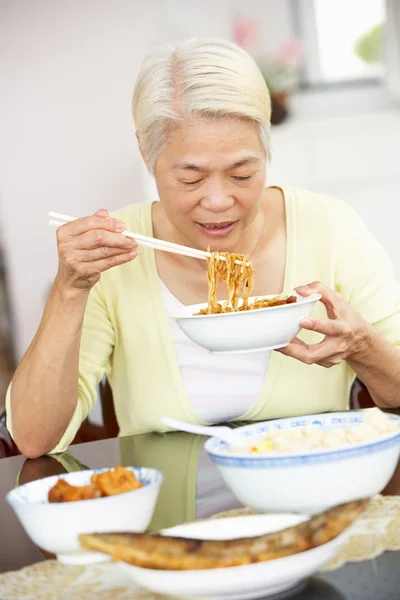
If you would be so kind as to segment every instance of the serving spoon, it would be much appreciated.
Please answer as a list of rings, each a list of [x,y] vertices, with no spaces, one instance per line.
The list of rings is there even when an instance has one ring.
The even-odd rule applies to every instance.
[[[241,448],[246,447],[246,442],[242,436],[227,426],[209,426],[195,425],[175,419],[171,417],[166,416],[161,419],[161,423],[169,427],[179,430],[191,433],[212,437],[216,437],[227,443],[230,447]]]

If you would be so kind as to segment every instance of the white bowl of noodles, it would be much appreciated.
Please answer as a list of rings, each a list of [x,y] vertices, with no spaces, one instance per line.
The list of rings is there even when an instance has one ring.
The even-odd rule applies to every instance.
[[[293,293],[296,298],[295,302],[255,309],[215,314],[196,314],[207,309],[207,303],[185,306],[177,313],[170,315],[192,341],[207,349],[214,354],[225,354],[246,353],[278,349],[287,346],[290,342],[301,330],[300,322],[311,314],[316,303],[322,297],[318,293],[305,297],[299,296]],[[249,298],[250,305],[256,301],[277,298],[276,294],[254,298]]]

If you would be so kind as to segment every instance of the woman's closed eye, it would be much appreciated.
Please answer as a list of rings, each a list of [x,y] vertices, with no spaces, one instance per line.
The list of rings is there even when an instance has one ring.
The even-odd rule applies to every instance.
[[[204,180],[202,179],[197,179],[199,180],[189,181],[181,181],[182,184],[186,186],[193,186],[202,182]],[[253,176],[254,175],[250,175],[246,176],[232,176],[232,178],[236,181],[245,181],[250,180]]]
[[[187,186],[195,185],[201,182],[203,180],[201,179],[197,179],[199,180],[191,181],[182,181],[180,182]]]

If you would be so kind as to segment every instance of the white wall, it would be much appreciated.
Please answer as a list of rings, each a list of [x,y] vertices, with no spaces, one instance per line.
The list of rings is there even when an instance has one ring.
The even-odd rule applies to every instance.
[[[152,191],[139,159],[130,112],[131,92],[142,57],[149,46],[156,42],[196,35],[230,35],[235,14],[243,13],[258,18],[263,34],[263,47],[272,49],[291,34],[289,0],[248,0],[245,5],[237,0],[169,0],[12,0],[3,0],[0,4],[0,67],[2,83],[0,98],[0,208],[11,283],[11,298],[14,314],[16,353],[20,357],[32,339],[40,318],[46,296],[56,270],[55,233],[47,228],[47,211],[53,210],[77,216],[90,213],[101,207],[112,209],[149,198]]]
[[[149,15],[140,15],[132,2],[118,3],[109,11],[110,3],[93,0],[60,2],[48,0],[2,2],[0,16],[0,49],[3,90],[0,101],[0,188],[9,273],[11,278],[11,296],[15,319],[17,355],[21,355],[32,338],[42,311],[44,300],[56,269],[55,233],[47,228],[47,212],[52,209],[75,215],[87,214],[102,206],[112,209],[142,198],[141,175],[130,114],[130,100],[133,81],[153,27]]]
[[[272,138],[273,156],[269,176],[269,184],[298,185],[337,197],[349,203],[361,216],[371,231],[386,248],[395,267],[396,275],[400,281],[399,226],[400,220],[400,172],[396,159],[399,152],[400,112],[393,102],[384,86],[336,92],[313,92],[297,97],[293,104],[293,119],[274,129]]]

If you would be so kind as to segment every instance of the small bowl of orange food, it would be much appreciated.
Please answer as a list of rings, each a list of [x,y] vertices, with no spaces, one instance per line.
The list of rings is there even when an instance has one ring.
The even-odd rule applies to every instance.
[[[152,518],[163,479],[162,473],[156,469],[117,466],[113,469],[100,469],[80,471],[60,476],[53,476],[31,482],[15,488],[7,494],[6,499],[15,512],[26,532],[35,544],[45,551],[57,555],[58,560],[67,564],[84,564],[109,560],[109,556],[94,552],[86,552],[82,550],[78,541],[78,536],[84,533],[123,531],[140,533],[146,530]]]
[[[214,354],[231,354],[257,352],[282,348],[288,345],[301,329],[300,322],[311,314],[321,295],[313,294],[307,297],[302,297],[293,292],[286,294],[251,297],[255,271],[248,256],[223,252],[210,252],[208,260],[207,278],[208,282],[208,303],[184,306],[176,313],[170,315],[191,340]],[[220,284],[225,282],[227,300],[218,301],[217,294],[220,290]]]

